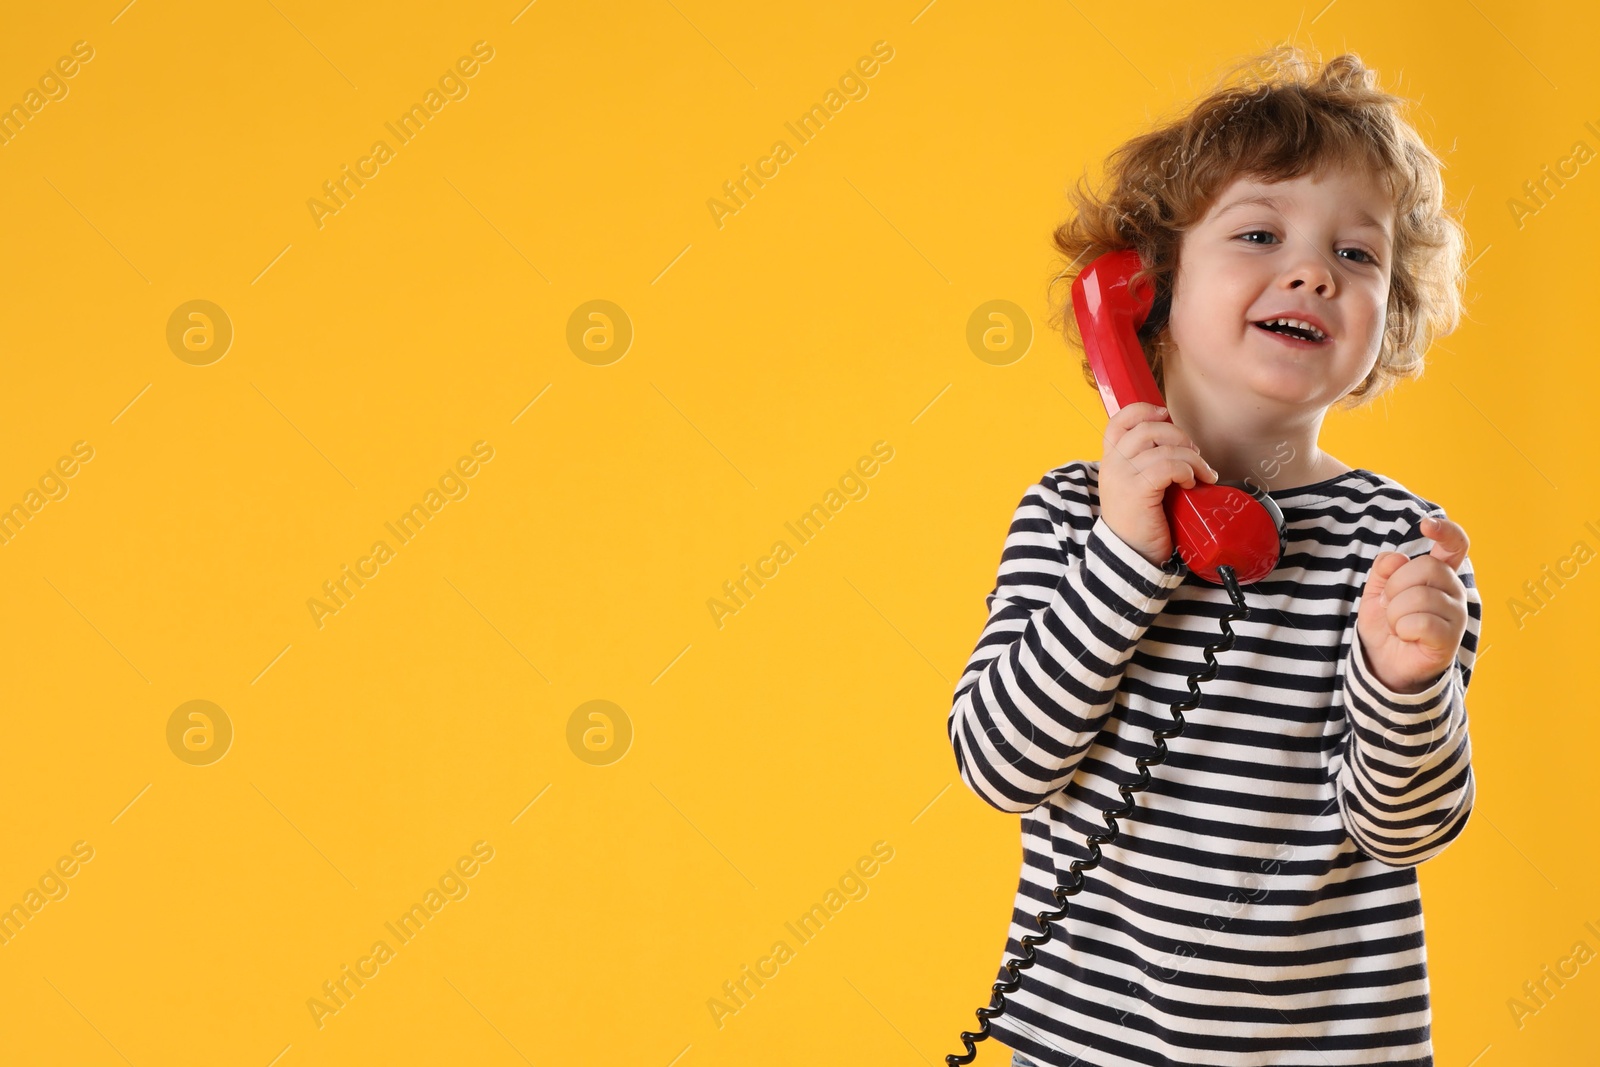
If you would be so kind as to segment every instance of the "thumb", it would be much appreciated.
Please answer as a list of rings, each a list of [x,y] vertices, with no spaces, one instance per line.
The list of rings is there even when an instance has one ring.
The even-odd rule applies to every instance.
[[[1409,557],[1399,552],[1385,552],[1376,557],[1370,570],[1363,594],[1363,599],[1376,603],[1381,603],[1389,580],[1399,569],[1409,562]]]

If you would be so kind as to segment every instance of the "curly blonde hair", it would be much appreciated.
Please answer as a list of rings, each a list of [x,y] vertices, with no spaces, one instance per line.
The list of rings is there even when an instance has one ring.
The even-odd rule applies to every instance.
[[[1138,336],[1157,383],[1164,390],[1162,352],[1170,343],[1169,317],[1182,234],[1203,219],[1219,193],[1240,174],[1272,183],[1337,166],[1364,165],[1377,175],[1396,205],[1391,277],[1384,335],[1379,355],[1370,373],[1337,403],[1342,408],[1357,408],[1423,371],[1423,357],[1434,339],[1452,333],[1461,319],[1467,238],[1464,228],[1444,202],[1442,164],[1401,112],[1405,101],[1377,88],[1377,76],[1354,54],[1337,55],[1317,71],[1299,48],[1283,44],[1229,68],[1214,90],[1178,118],[1121,144],[1107,159],[1104,194],[1091,191],[1086,173],[1068,193],[1074,215],[1055,229],[1052,242],[1069,263],[1050,283],[1065,283],[1067,295],[1049,320],[1079,349],[1082,343],[1071,307],[1070,286],[1079,269],[1103,252],[1136,248],[1145,266],[1138,276],[1155,283],[1155,304]],[[1096,387],[1086,356],[1081,364],[1085,381]]]

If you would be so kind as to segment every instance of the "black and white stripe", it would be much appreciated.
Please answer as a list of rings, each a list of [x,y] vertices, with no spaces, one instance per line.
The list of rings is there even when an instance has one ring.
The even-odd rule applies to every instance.
[[[1284,512],[1289,543],[1276,571],[1244,591],[1252,616],[1232,623],[1236,638],[1160,767],[1069,907],[1067,917],[992,1027],[995,1038],[1043,1063],[1093,1067],[1432,1064],[1431,1006],[1416,865],[1442,851],[1465,827],[1475,798],[1465,697],[1478,645],[1482,609],[1469,558],[1457,569],[1468,595],[1469,621],[1455,664],[1422,693],[1395,694],[1372,675],[1357,638],[1356,610],[1371,562],[1384,550],[1423,555],[1433,543],[1418,532],[1421,518],[1440,509],[1387,477],[1359,468],[1327,481],[1270,494]],[[1049,889],[1066,881],[1071,860],[1089,858],[1084,836],[1106,828],[1099,812],[1122,804],[1116,784],[1136,782],[1135,758],[1155,753],[1152,731],[1171,726],[1170,704],[1184,699],[1230,604],[1225,589],[1152,565],[1109,529],[1098,509],[1098,462],[1074,461],[1028,488],[1012,520],[982,633],[955,693],[947,728],[962,780],[988,805],[1022,816],[1023,865],[1003,961],[1021,954],[1021,936],[1040,933],[1033,915],[1058,907]]]

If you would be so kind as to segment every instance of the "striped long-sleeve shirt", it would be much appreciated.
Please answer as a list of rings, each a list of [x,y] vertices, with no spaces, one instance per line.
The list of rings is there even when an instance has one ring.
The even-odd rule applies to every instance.
[[[1363,654],[1356,611],[1372,561],[1383,550],[1421,556],[1433,546],[1418,530],[1421,517],[1441,510],[1385,476],[1360,468],[1315,484],[1271,492],[1287,523],[1287,550],[1271,575],[1242,589],[1252,615],[1232,622],[1236,638],[1176,739],[1096,868],[1084,872],[1085,884],[992,1025],[994,1037],[1044,1064],[1080,1067],[1432,1064],[1430,993],[1417,865],[1442,851],[1464,828],[1475,799],[1465,696],[1478,645],[1482,607],[1469,559],[1456,570],[1468,596],[1468,625],[1453,665],[1419,693],[1398,694],[1376,678]],[[1072,859],[1089,859],[1085,836],[1106,830],[1100,812],[1123,803],[1116,784],[1136,782],[1135,758],[1156,754],[1152,731],[1172,726],[1170,704],[1188,698],[1187,677],[1204,669],[1203,647],[1219,642],[1228,593],[1175,565],[1152,566],[1100,518],[1097,462],[1075,461],[1052,471],[1026,491],[1010,525],[984,629],[956,689],[947,727],[960,775],[975,795],[1002,811],[1021,814],[1022,868],[998,980],[1026,934],[1040,935],[1035,914],[1059,907],[1050,889],[1067,881]]]

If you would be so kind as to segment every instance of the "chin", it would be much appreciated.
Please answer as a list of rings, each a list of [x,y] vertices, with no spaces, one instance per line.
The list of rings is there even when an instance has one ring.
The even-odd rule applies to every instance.
[[[1321,397],[1326,393],[1325,382],[1307,380],[1304,376],[1284,375],[1261,375],[1245,384],[1246,392],[1259,400],[1288,407],[1303,408],[1320,403]]]

